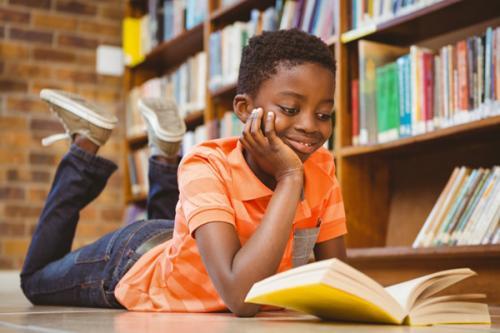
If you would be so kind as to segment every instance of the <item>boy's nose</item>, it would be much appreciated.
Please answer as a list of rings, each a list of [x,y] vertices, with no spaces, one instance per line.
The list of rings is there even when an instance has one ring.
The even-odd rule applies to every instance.
[[[311,133],[317,131],[317,127],[316,122],[313,116],[306,114],[306,112],[303,112],[297,119],[295,126],[296,129],[307,133]]]

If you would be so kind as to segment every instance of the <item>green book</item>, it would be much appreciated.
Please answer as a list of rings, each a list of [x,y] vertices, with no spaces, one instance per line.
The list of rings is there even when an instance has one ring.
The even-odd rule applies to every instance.
[[[398,72],[398,66],[395,62],[376,68],[376,101],[377,123],[378,134],[377,139],[378,143],[382,143],[398,139],[399,135],[400,118],[399,111],[399,95]]]

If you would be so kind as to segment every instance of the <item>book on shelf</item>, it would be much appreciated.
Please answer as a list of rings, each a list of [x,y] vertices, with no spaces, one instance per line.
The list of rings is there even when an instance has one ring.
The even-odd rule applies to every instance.
[[[226,111],[220,121],[219,126],[219,137],[223,138],[228,137],[236,136],[240,136],[243,130],[244,125],[236,115],[233,111]]]
[[[262,11],[253,8],[250,14],[250,20],[246,22],[237,21],[219,30],[212,32],[209,37],[208,50],[210,56],[209,71],[209,90],[214,91],[224,86],[235,84],[237,79],[242,50],[252,36],[259,34],[263,31],[273,31],[279,29],[285,29],[298,28],[315,35],[326,41],[334,34],[336,15],[335,11],[336,1],[310,0],[306,1],[302,0],[296,1],[288,0],[286,1],[276,1],[276,7],[270,7]]]
[[[399,16],[407,14],[443,0],[414,0],[410,1],[398,0],[351,0],[350,13],[350,26],[353,30],[366,28],[368,26],[373,26],[395,18]]]
[[[500,71],[497,64],[500,60],[500,49],[496,46],[500,41],[500,28],[489,27],[483,36],[472,36],[450,45],[446,45],[435,51],[414,44],[407,49],[363,40],[359,40],[359,90],[358,99],[359,117],[353,118],[359,124],[352,124],[352,128],[359,128],[359,133],[353,132],[352,145],[383,143],[388,141],[429,132],[434,130],[485,118],[500,115],[500,96],[498,87],[500,79]],[[392,89],[382,89],[376,84],[387,84],[388,79],[392,84]],[[388,135],[384,134],[388,123],[393,131]],[[387,80],[387,68],[391,68],[389,77]],[[351,101],[352,106],[356,105]]]
[[[421,247],[455,245],[473,245],[500,244],[500,166],[489,168],[472,169],[465,167],[458,167],[454,169],[448,181],[423,225],[413,244],[413,247]]]
[[[148,173],[149,163],[149,147],[145,147],[140,149],[129,152],[127,159],[129,173],[130,189],[132,196],[138,196],[147,194],[149,189]]]
[[[441,296],[436,296],[437,293],[465,279],[477,274],[468,268],[459,268],[441,271],[389,286],[385,288],[367,275],[337,259],[329,259],[298,267],[275,275],[258,282],[253,285],[246,297],[245,302],[282,307],[311,314],[323,319],[357,322],[416,325],[426,325],[456,323],[491,323],[487,304],[480,303],[486,296],[482,294],[468,294]]]
[[[134,222],[147,219],[147,212],[144,203],[138,202],[133,202],[135,203],[128,204],[125,210],[124,217],[124,225],[128,225]]]
[[[139,98],[148,97],[171,99],[175,101],[179,110],[180,115],[184,118],[191,112],[203,110],[205,107],[205,86],[204,86],[206,74],[206,52],[201,52],[189,58],[174,71],[168,75],[151,79],[145,82],[140,86],[133,88],[129,93],[127,101],[126,114],[126,120],[127,136],[137,136],[145,133],[146,127],[138,109],[137,105]]]
[[[145,54],[143,51],[141,36],[141,18],[126,17],[123,21],[122,28],[123,51],[124,57],[124,61],[125,65],[129,66],[133,66],[143,61]]]
[[[377,92],[376,85],[376,68],[391,62],[400,56],[407,52],[407,48],[388,45],[372,41],[360,40],[358,44],[359,56],[359,135],[358,142],[361,144],[369,144],[376,143],[378,134],[377,118],[376,97]]]

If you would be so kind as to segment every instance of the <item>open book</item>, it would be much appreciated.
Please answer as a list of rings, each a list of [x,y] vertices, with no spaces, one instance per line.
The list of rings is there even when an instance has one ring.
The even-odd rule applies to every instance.
[[[491,323],[487,305],[473,301],[486,298],[485,294],[469,294],[445,296],[432,296],[444,289],[477,273],[467,268],[461,268],[442,271],[417,278],[384,288],[384,287],[363,273],[337,259],[330,259],[298,267],[272,276],[254,284],[246,297],[245,302],[278,306],[315,315],[323,319],[362,322],[416,325],[425,325],[451,323]]]

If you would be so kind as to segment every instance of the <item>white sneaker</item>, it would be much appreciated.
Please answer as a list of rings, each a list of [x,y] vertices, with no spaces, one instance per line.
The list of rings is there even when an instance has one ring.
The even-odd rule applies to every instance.
[[[152,155],[161,155],[169,157],[174,156],[178,153],[182,139],[186,130],[185,122],[181,118],[177,107],[174,101],[160,98],[141,98],[138,102],[139,109],[146,122],[148,135],[149,144],[152,148]]]
[[[80,134],[86,137],[97,145],[102,146],[108,139],[117,122],[117,118],[112,114],[102,110],[93,104],[89,103],[80,96],[75,94],[63,91],[50,89],[42,89],[40,93],[41,99],[48,103],[51,109],[61,121],[66,131],[66,133],[52,135],[42,140],[42,145],[47,146],[59,140],[66,139],[73,139],[75,134]]]

